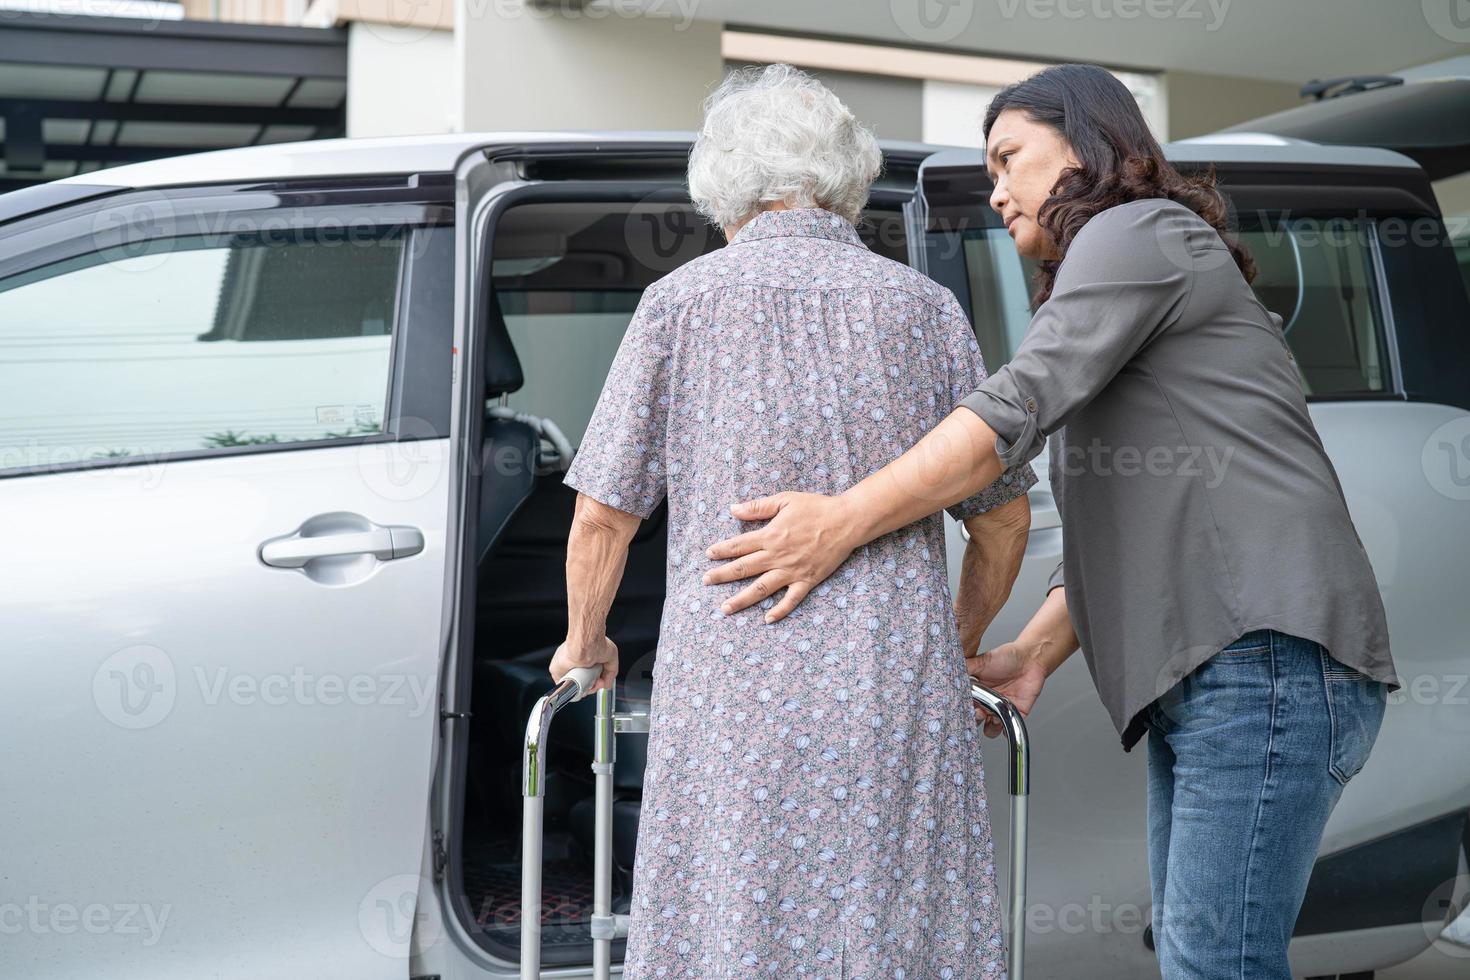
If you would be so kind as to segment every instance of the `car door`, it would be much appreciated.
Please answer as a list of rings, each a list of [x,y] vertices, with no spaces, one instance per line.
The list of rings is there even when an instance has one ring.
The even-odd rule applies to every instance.
[[[445,597],[450,453],[453,215],[446,185],[422,178],[297,186],[290,183],[116,191],[32,214],[11,202],[0,232],[0,497],[5,553],[0,619],[5,667],[0,706],[6,737],[0,890],[0,975],[36,978],[405,977],[425,835]]]
[[[1470,309],[1429,183],[1409,159],[1379,150],[1324,148],[1276,140],[1273,145],[1173,144],[1170,155],[1184,170],[1216,165],[1233,203],[1242,237],[1261,267],[1253,288],[1266,306],[1282,314],[1315,423],[1340,478],[1351,514],[1375,569],[1387,608],[1395,660],[1406,686],[1392,701],[1373,758],[1348,787],[1328,827],[1291,950],[1296,971],[1314,975],[1372,969],[1407,959],[1430,943],[1464,884],[1458,873],[1470,794],[1470,728],[1464,706],[1470,613],[1458,593],[1468,571],[1463,543],[1470,539],[1470,392],[1462,382],[1470,368]],[[1137,977],[1156,969],[1151,948],[1145,812],[1144,744],[1124,755],[1079,655],[1053,674],[1028,723],[1034,751],[1031,842],[1032,964],[1040,975],[1067,975],[1067,963],[1095,962],[1100,977]],[[939,152],[925,161],[908,214],[912,262],[951,289],[967,307],[990,370],[1002,364],[1025,334],[1029,272],[988,206],[989,185],[978,150]],[[1013,595],[985,638],[987,646],[1013,638],[1042,602],[1047,576],[1060,558],[1060,534],[1043,469],[1045,453],[1032,462],[1043,477],[1031,494],[1035,523]],[[1005,746],[991,743],[985,755],[991,799],[1004,800]],[[997,857],[1009,857],[1003,821],[995,821]]]

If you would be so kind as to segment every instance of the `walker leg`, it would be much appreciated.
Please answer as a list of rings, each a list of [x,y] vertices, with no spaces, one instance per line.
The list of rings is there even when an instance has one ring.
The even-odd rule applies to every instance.
[[[613,709],[616,687],[615,682],[612,687],[598,692],[594,725],[594,756],[592,764],[595,781],[595,827],[594,890],[591,931],[593,946],[593,980],[611,980],[611,943],[617,932],[611,909],[612,863],[613,775],[616,755],[616,745],[613,722]]]
[[[1012,799],[1010,820],[1011,850],[1008,913],[1008,940],[1009,950],[1007,980],[1023,980],[1026,909],[1027,807],[1029,795],[1029,743],[1024,719],[1012,703],[1001,695],[972,682],[971,687],[972,699],[986,708],[1002,723],[1011,751],[1008,787]]]
[[[590,667],[570,670],[550,693],[537,700],[528,719],[523,750],[523,809],[520,980],[540,980],[543,816],[544,807],[545,749],[550,723],[556,712],[567,704],[580,699],[600,675],[600,668]],[[610,691],[599,692],[599,698],[611,695]]]

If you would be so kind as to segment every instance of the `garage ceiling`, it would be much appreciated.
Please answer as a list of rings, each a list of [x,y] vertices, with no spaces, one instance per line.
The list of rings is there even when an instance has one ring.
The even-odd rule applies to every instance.
[[[284,28],[200,21],[151,21],[128,18],[51,15],[11,11],[0,22],[0,191],[113,165],[203,150],[343,135],[346,91],[346,31],[338,29]]]

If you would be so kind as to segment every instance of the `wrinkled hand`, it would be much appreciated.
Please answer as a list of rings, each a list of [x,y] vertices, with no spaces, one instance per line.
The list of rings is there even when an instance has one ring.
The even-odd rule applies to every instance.
[[[1047,676],[1045,669],[1022,644],[1012,641],[965,658],[966,671],[975,682],[1005,697],[1013,703],[1023,717],[1028,716],[1038,697]],[[983,722],[984,733],[988,738],[1003,734],[1004,728],[992,713],[977,703],[975,709],[978,721]]]
[[[705,552],[710,559],[736,559],[705,572],[703,579],[705,585],[733,582],[759,575],[755,581],[722,604],[722,610],[727,616],[763,600],[784,587],[787,591],[780,601],[766,613],[765,622],[772,623],[785,617],[850,555],[857,544],[850,539],[852,527],[843,498],[812,493],[784,492],[767,497],[732,505],[731,514],[742,521],[768,520],[766,526],[716,542]]]
[[[554,684],[559,683],[572,668],[584,666],[600,666],[602,672],[585,696],[589,696],[601,690],[611,687],[618,674],[619,664],[618,650],[614,642],[604,635],[591,643],[579,646],[565,641],[558,647],[551,661],[549,669]]]

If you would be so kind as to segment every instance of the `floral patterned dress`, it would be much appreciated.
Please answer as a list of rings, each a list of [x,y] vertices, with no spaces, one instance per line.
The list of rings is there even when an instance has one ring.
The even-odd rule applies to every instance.
[[[565,483],[611,506],[644,517],[668,497],[667,588],[651,691],[651,721],[624,968],[624,978],[893,978],[955,980],[1005,977],[1004,942],[978,731],[948,587],[942,517],[937,513],[861,546],[786,619],[767,625],[761,614],[776,598],[727,617],[719,608],[742,584],[702,585],[710,543],[760,525],[731,518],[730,504],[785,489],[837,493],[902,454],[987,376],[970,324],[950,290],[866,248],[850,221],[822,208],[761,212],[723,248],[684,265],[647,288],[629,326]],[[961,520],[1026,492],[1037,476],[1024,464],[948,512]]]

